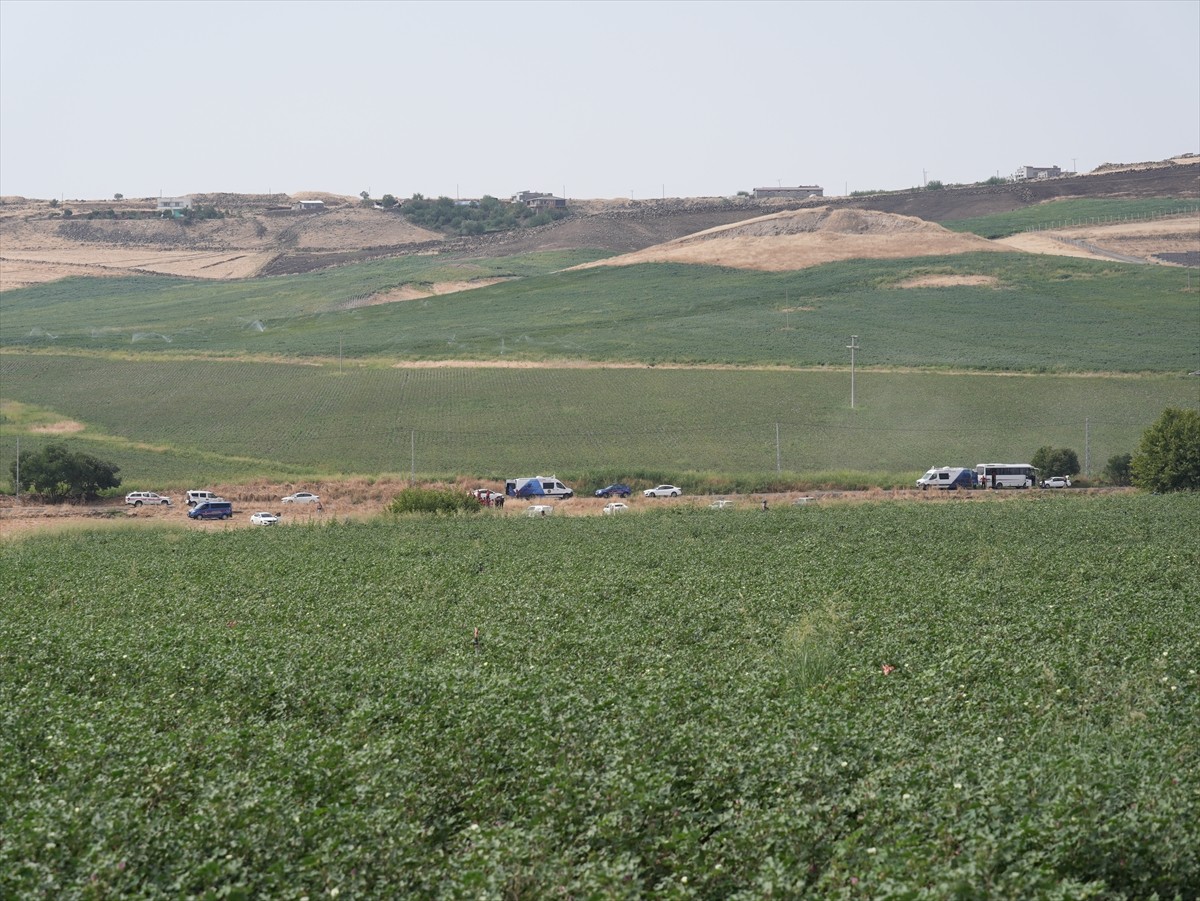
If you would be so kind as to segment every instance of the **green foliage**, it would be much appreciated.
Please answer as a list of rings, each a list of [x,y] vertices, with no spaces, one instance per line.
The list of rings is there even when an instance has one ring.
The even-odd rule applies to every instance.
[[[59,205],[59,200],[56,198],[52,198],[49,202],[49,206],[53,209],[57,208]]]
[[[1132,457],[1130,453],[1112,455],[1108,460],[1102,474],[1102,479],[1109,484],[1116,486],[1128,486],[1132,484],[1132,470],[1131,465]]]
[[[1200,881],[1200,680],[1197,676],[1200,495],[1055,497],[729,511],[653,512],[615,517],[429,517],[251,531],[107,530],[0,542],[0,780],[5,818],[0,853],[0,897],[534,898],[1189,898]]]
[[[1180,270],[1030,255],[991,253],[899,261],[852,261],[784,274],[658,264],[552,273],[547,270],[604,256],[579,252],[457,262],[436,257],[406,257],[292,277],[224,283],[159,278],[74,280],[6,292],[0,342],[7,346],[70,346],[126,352],[162,351],[166,335],[172,352],[309,356],[347,356],[412,359],[583,359],[649,363],[720,363],[815,366],[846,365],[846,336],[862,335],[861,365],[912,366],[1040,371],[1189,371],[1200,369],[1200,347],[1194,339],[1195,304]],[[500,276],[528,276],[468,292],[413,302],[362,306],[354,302],[404,285]],[[992,277],[995,286],[910,288],[902,285],[927,273]],[[802,310],[784,314],[785,299]],[[971,340],[963,340],[964,323],[971,323]],[[137,340],[149,332],[156,341]]]
[[[1038,471],[1039,477],[1044,478],[1054,476],[1070,476],[1077,475],[1081,469],[1078,457],[1075,451],[1069,448],[1058,448],[1048,445],[1044,445],[1035,452],[1030,462]]]
[[[925,185],[925,190],[933,191],[945,189],[944,182],[934,179],[928,181]]]
[[[1010,179],[999,176],[992,176],[985,180],[982,184],[988,186],[1000,186],[1008,183]]]
[[[389,193],[383,195],[380,202],[385,209],[390,209],[396,206],[399,202],[395,196]]]
[[[94,499],[101,490],[119,487],[121,483],[119,475],[120,467],[83,452],[69,450],[64,444],[50,443],[10,464],[11,483],[24,492],[40,496],[53,503],[69,499]]]
[[[115,200],[119,201],[124,199],[124,195],[121,193],[115,193],[114,196],[114,200]]]
[[[503,201],[486,195],[479,202],[461,203],[444,196],[431,201],[416,193],[412,198],[402,204],[402,212],[409,221],[423,227],[452,234],[467,235],[510,230],[525,226],[544,224],[567,216],[565,209],[551,209],[535,215],[534,211],[525,205]]]
[[[65,218],[70,218],[74,216],[73,211],[69,208],[64,208],[61,215]]]
[[[1130,465],[1134,484],[1146,490],[1157,492],[1200,490],[1200,413],[1193,409],[1167,408],[1145,432]]]
[[[403,490],[395,496],[388,508],[389,512],[394,515],[417,513],[451,514],[465,512],[479,512],[482,508],[480,504],[474,497],[459,490],[447,488],[412,486]]]
[[[952,231],[973,233],[991,239],[1001,238],[1032,229],[1062,228],[1073,226],[1144,219],[1198,212],[1196,199],[1161,198],[1119,199],[1115,198],[1082,198],[1057,200],[989,216],[939,222]]]
[[[212,205],[196,204],[183,210],[183,220],[184,224],[196,221],[227,218],[228,214]]]
[[[1195,404],[1195,383],[1174,377],[1011,376],[858,370],[856,410],[849,409],[849,372],[842,370],[677,369],[652,367],[468,368],[371,366],[326,359],[321,364],[21,353],[0,353],[0,376],[5,398],[36,405],[53,415],[39,425],[67,419],[86,424],[97,454],[120,450],[126,476],[167,478],[166,486],[238,473],[267,475],[408,472],[412,455],[423,479],[446,473],[502,478],[552,471],[582,490],[581,477],[595,472],[593,487],[637,477],[655,484],[685,479],[698,491],[763,490],[773,481],[805,486],[879,484],[876,473],[893,473],[906,488],[928,466],[1002,459],[1027,461],[1031,447],[1073,445],[1084,439],[1084,418],[1091,418],[1090,449],[1097,460],[1134,446],[1161,406]],[[0,432],[0,459],[11,461],[17,434],[26,451],[45,439],[31,427]],[[776,475],[776,423],[783,475]]]

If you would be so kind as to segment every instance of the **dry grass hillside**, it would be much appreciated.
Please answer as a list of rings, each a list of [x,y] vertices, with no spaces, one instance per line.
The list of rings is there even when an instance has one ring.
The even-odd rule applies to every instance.
[[[968,252],[1009,250],[977,236],[951,232],[941,226],[912,217],[858,209],[820,208],[781,212],[715,228],[649,248],[587,265],[594,266],[616,266],[650,262],[666,262],[703,264],[764,271],[785,271],[805,268],[839,260],[871,258],[875,259],[949,255]]]
[[[571,216],[544,226],[469,238],[453,238],[409,224],[400,211],[364,208],[358,198],[313,191],[287,195],[192,194],[193,202],[228,212],[227,218],[184,222],[155,218],[156,198],[88,201],[68,200],[53,208],[49,201],[0,196],[0,291],[76,276],[124,276],[149,273],[212,279],[233,279],[306,272],[373,258],[435,253],[454,259],[504,256],[541,251],[588,249],[621,254],[603,265],[665,260],[775,271],[801,268],[841,259],[938,255],[980,250],[1045,253],[1175,265],[1200,265],[1200,221],[1194,216],[1174,220],[1021,234],[995,243],[948,231],[933,223],[1003,212],[1069,197],[1200,197],[1200,157],[1187,156],[1161,162],[1102,167],[1093,174],[1039,181],[798,201],[756,200],[745,196],[647,199],[571,200]],[[326,208],[319,213],[294,210],[300,199],[322,200]],[[111,210],[118,216],[146,218],[100,218]]]
[[[67,201],[55,210],[46,202],[7,197],[0,202],[0,290],[76,276],[124,276],[149,273],[213,279],[248,278],[267,273],[278,259],[296,253],[310,260],[309,269],[343,262],[347,254],[359,258],[403,253],[411,249],[440,245],[445,238],[438,234],[412,225],[398,215],[338,202],[334,196],[308,192],[302,197],[324,199],[333,207],[318,213],[272,208],[271,202],[239,203],[234,195],[194,195],[194,202],[215,205],[231,214],[225,218],[185,222],[161,218],[89,219],[87,213],[113,210],[119,214],[153,213],[154,200],[87,202]],[[73,211],[69,219],[62,215],[63,208]]]

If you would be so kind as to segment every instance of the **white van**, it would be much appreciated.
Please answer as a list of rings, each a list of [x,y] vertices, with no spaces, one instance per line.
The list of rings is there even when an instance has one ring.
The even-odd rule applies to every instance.
[[[505,495],[512,497],[526,498],[541,497],[555,497],[565,499],[573,496],[573,490],[553,477],[539,476],[507,480],[505,486]]]
[[[186,494],[186,502],[189,507],[205,501],[220,501],[224,500],[215,492],[204,490],[188,490]]]
[[[979,487],[979,479],[974,470],[964,467],[943,467],[930,469],[915,484],[923,490],[933,487],[942,490],[955,490],[959,488],[971,489]]]

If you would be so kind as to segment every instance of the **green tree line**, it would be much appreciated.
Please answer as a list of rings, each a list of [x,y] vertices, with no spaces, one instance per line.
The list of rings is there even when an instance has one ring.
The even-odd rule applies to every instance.
[[[562,209],[545,210],[536,213],[526,205],[503,201],[491,196],[485,196],[480,200],[466,205],[444,196],[431,200],[415,193],[410,199],[402,203],[401,209],[405,217],[413,224],[436,231],[459,235],[477,235],[543,225],[566,216],[568,211]]]

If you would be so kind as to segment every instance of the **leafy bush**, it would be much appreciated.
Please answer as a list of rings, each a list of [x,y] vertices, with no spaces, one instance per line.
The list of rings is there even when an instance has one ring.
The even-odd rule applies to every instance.
[[[444,196],[429,201],[419,194],[415,194],[402,204],[402,212],[411,223],[430,229],[460,235],[469,235],[511,230],[529,225],[540,224],[563,218],[569,213],[564,209],[552,209],[536,213],[525,205],[503,201],[491,196],[485,196],[477,202],[461,203]]]
[[[12,462],[10,470],[14,486],[31,494],[38,495],[51,502],[59,502],[66,499],[94,499],[101,490],[118,487],[121,481],[117,475],[120,467],[82,452],[71,452],[65,445],[50,443],[21,460]]]
[[[1042,446],[1034,453],[1031,463],[1039,472],[1042,477],[1067,475],[1072,476],[1078,474],[1081,468],[1076,452],[1068,448],[1055,448],[1051,446]]]
[[[1132,474],[1131,465],[1132,455],[1127,453],[1110,456],[1102,473],[1102,479],[1109,484],[1117,486],[1127,486],[1132,484]]]
[[[1144,433],[1138,448],[1131,461],[1131,467],[1134,484],[1147,490],[1158,492],[1185,490],[1200,490],[1200,411],[1169,408]]]
[[[448,514],[460,512],[476,512],[482,509],[478,501],[470,495],[458,490],[447,488],[431,488],[413,486],[402,491],[395,497],[388,508],[388,512],[394,515],[413,513],[429,513]]]
[[[924,189],[932,191],[944,189],[945,185],[942,181],[934,179],[927,182]]]
[[[183,220],[185,223],[193,221],[227,218],[228,214],[212,205],[198,204],[183,210]]]

